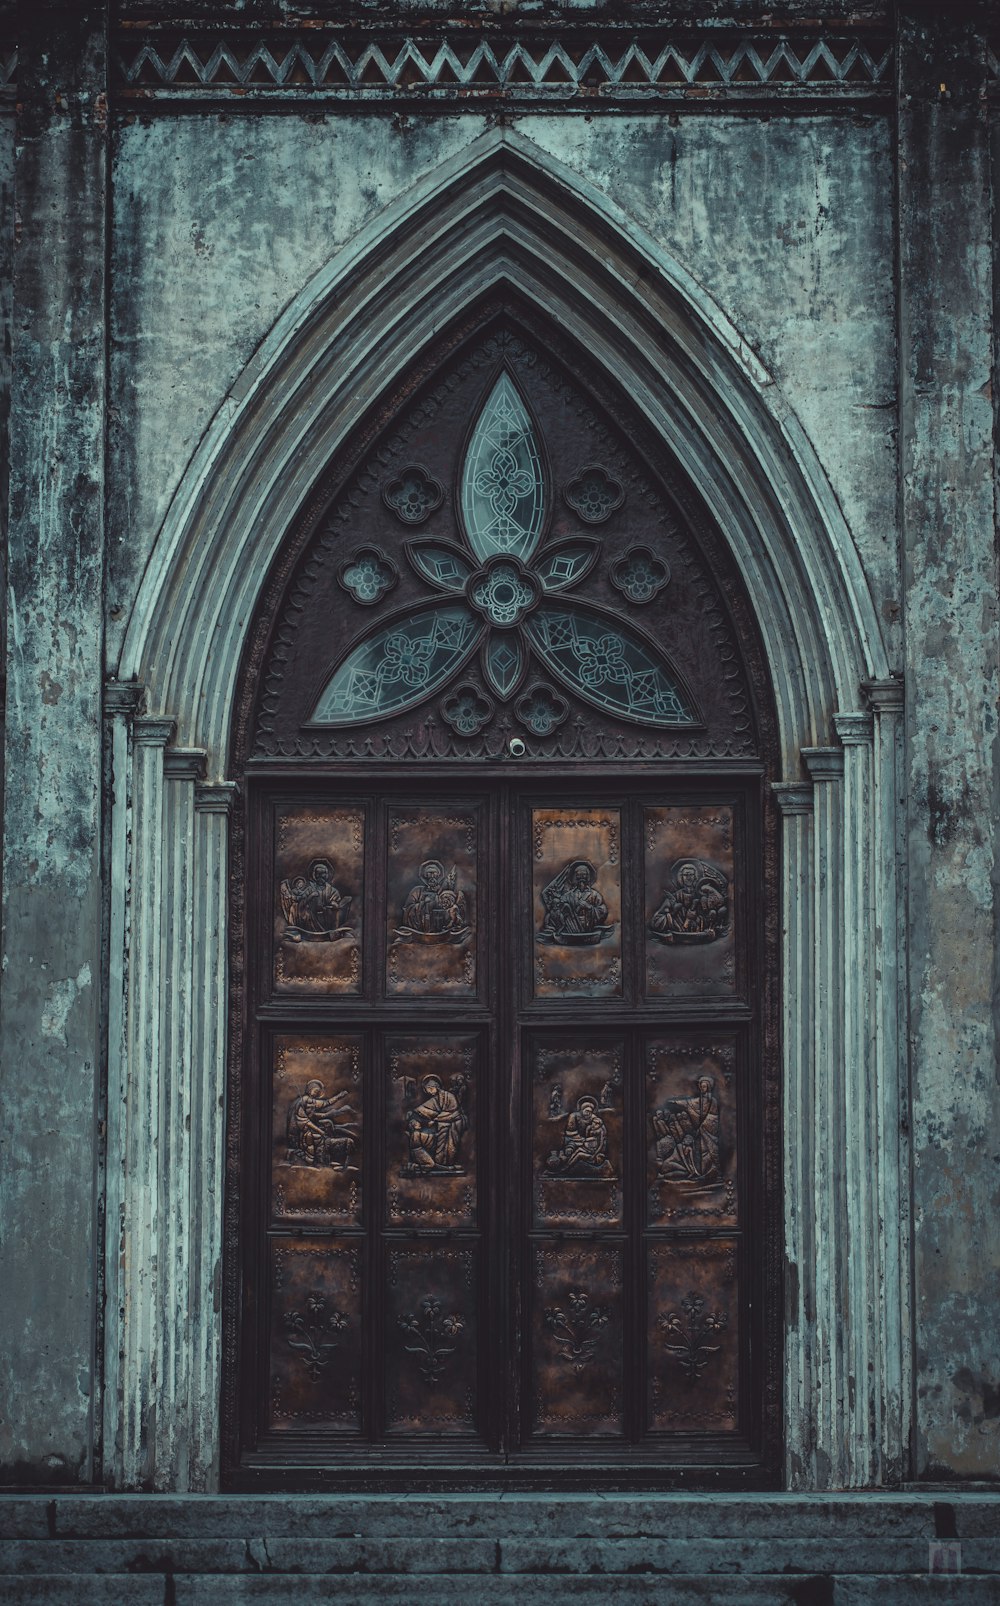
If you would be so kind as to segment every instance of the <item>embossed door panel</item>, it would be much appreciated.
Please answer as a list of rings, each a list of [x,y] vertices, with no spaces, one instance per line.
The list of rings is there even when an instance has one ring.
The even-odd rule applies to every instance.
[[[735,1035],[719,1032],[703,1034],[675,1032],[648,1039],[645,1046],[647,1219],[650,1226],[737,1226],[738,1043]]]
[[[474,1244],[460,1242],[403,1243],[392,1240],[387,1247],[386,1348],[386,1425],[389,1435],[433,1434],[470,1436],[476,1433],[477,1357],[477,1250]]]
[[[733,994],[737,987],[736,911],[741,892],[734,880],[734,810],[729,804],[650,806],[644,810],[645,986],[649,998]]]
[[[479,855],[479,809],[475,804],[433,808],[404,805],[389,808],[387,822],[386,994],[393,997],[476,998],[478,989]]]
[[[477,1211],[479,1042],[474,1036],[422,1033],[418,1035],[390,1036],[385,1040],[384,1061],[388,1080],[386,1088],[386,1220],[389,1228],[475,1228]]]
[[[301,1033],[276,1037],[273,1044],[272,1123],[272,1218],[280,1224],[293,1221],[328,1226],[360,1225],[363,1178],[363,1130],[362,1039],[357,1033],[334,1036]]]
[[[330,806],[314,802],[278,806],[274,824],[273,984],[275,992],[316,997],[357,994],[362,991],[366,816],[363,805]]]
[[[340,1434],[359,1435],[362,1423],[362,1257],[360,1240],[340,1238],[313,1242],[282,1236],[270,1239],[271,1312],[269,1362],[268,1424],[273,1432],[309,1428]]]
[[[648,1427],[655,1432],[736,1433],[739,1411],[740,1304],[738,1298],[738,1241],[718,1238],[691,1242],[669,1240],[650,1243],[648,1250]]]
[[[533,970],[534,994],[539,999],[609,998],[622,996],[621,810],[613,806],[585,808],[572,802],[562,807],[535,807],[531,813]]]
[[[570,1240],[559,1242],[534,1241],[532,1248],[533,1300],[531,1371],[532,1385],[532,1429],[536,1435],[600,1436],[620,1438],[624,1433],[623,1342],[624,1245],[620,1243],[586,1243]]]
[[[560,1226],[576,1228],[618,1225],[623,1221],[623,1081],[624,1042],[620,1039],[598,1044],[580,1032],[533,1040],[529,1054],[532,1073],[531,1146],[533,1157],[532,1215],[537,1228]]]

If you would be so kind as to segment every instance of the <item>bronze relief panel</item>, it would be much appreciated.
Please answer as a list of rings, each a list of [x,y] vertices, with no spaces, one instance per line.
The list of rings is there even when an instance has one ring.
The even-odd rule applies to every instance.
[[[418,1245],[390,1243],[387,1250],[386,1355],[386,1424],[389,1435],[420,1433],[470,1435],[476,1431],[477,1349],[476,1285],[477,1253],[473,1245],[428,1243]]]
[[[648,1246],[648,1428],[655,1432],[735,1432],[737,1427],[739,1370],[739,1313],[735,1240],[707,1239],[695,1243],[661,1242]]]
[[[736,949],[734,925],[734,812],[732,806],[711,804],[648,808],[644,811],[645,883],[645,986],[648,997],[732,994],[736,989]]]
[[[476,1103],[478,1060],[476,1039],[471,1036],[428,1036],[393,1036],[386,1039],[385,1056],[387,1071],[387,1223],[392,1227],[450,1228],[475,1226],[477,1179]]]
[[[706,1041],[679,1034],[646,1042],[646,1105],[647,1218],[650,1225],[679,1226],[710,1225],[737,1226],[737,1177],[736,1038],[715,1032]]]
[[[278,808],[275,828],[274,989],[279,993],[318,996],[358,995],[362,989],[362,926],[364,895],[365,811],[361,805],[330,808],[316,802]]]
[[[361,1221],[363,1091],[361,1038],[352,1034],[334,1038],[305,1035],[275,1038],[272,1087],[272,1152],[271,1177],[272,1217],[279,1221],[302,1219],[333,1225],[356,1225]]]
[[[532,1085],[533,1216],[536,1226],[589,1227],[620,1224],[623,1210],[622,1143],[622,1043],[618,1041],[596,1046],[577,1043],[557,1046],[536,1041],[531,1045]]]
[[[621,882],[621,811],[616,807],[588,808],[571,807],[532,809],[532,887],[534,950],[534,995],[538,998],[622,997]]]
[[[361,1432],[361,1257],[359,1241],[335,1240],[309,1244],[284,1238],[271,1238],[271,1322],[269,1416],[272,1430],[288,1430],[313,1425],[349,1435]]]
[[[623,1428],[623,1250],[618,1244],[568,1242],[556,1245],[535,1242],[532,1249],[533,1291],[532,1345],[533,1349],[533,1431],[536,1435],[621,1436]]]
[[[389,809],[387,821],[387,918],[386,989],[387,996],[476,998],[478,990],[478,851],[479,811],[475,805],[452,808],[401,807]]]

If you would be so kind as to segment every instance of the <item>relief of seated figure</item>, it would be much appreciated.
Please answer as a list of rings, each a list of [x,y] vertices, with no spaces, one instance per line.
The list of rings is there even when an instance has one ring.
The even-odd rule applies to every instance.
[[[672,882],[650,922],[651,932],[665,942],[712,942],[726,933],[729,922],[728,880],[723,873],[704,861],[688,860],[680,862],[673,867]]]

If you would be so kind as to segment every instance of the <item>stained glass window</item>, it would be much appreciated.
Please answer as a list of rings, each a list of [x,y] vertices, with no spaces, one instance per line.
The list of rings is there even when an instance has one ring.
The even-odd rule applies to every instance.
[[[618,622],[577,607],[543,605],[524,622],[532,643],[555,674],[588,702],[622,716],[648,724],[672,726],[697,723],[686,696],[643,640]]]
[[[313,717],[316,722],[335,725],[350,724],[395,713],[424,700],[452,676],[472,653],[483,632],[483,624],[463,604],[427,608],[382,628],[350,652],[326,686]]]
[[[461,481],[461,510],[470,545],[481,560],[497,554],[511,554],[526,561],[534,551],[539,540],[545,512],[545,488],[541,457],[530,415],[508,375],[500,375],[475,425],[463,466]]]

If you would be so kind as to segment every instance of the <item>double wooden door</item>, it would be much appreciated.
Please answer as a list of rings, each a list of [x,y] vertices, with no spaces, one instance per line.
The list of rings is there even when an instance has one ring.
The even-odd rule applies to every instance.
[[[410,777],[376,791],[343,783],[261,786],[251,798],[255,860],[254,1072],[248,1089],[259,1142],[248,1153],[246,1190],[253,1201],[244,1278],[244,1459],[251,1464],[339,1469],[655,1468],[753,1461],[761,1336],[754,1237],[758,1176],[759,777],[643,781],[624,790],[595,774],[522,786],[507,772],[479,786]]]

